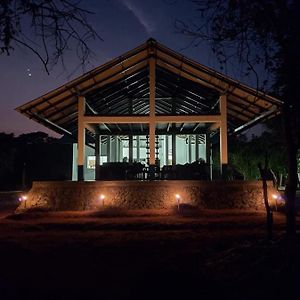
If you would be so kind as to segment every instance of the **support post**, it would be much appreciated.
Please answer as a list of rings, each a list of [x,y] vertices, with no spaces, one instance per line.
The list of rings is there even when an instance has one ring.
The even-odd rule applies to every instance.
[[[190,164],[192,161],[192,138],[190,134],[188,137],[188,158]]]
[[[174,133],[172,133],[172,165],[175,166],[176,164],[176,134]]]
[[[133,136],[131,133],[129,136],[129,163],[133,163]]]
[[[220,154],[221,174],[224,179],[225,179],[227,174],[228,156],[227,132],[227,95],[225,94],[220,96],[220,112],[221,116],[220,129]]]
[[[199,160],[199,134],[196,134],[195,137],[195,159],[196,161]]]
[[[113,150],[113,160],[114,162],[118,162],[118,136],[116,135],[114,136],[114,140],[113,147],[114,145]]]
[[[118,149],[118,160],[119,162],[122,161],[122,155],[121,144],[121,140],[119,137],[117,141]]]
[[[165,165],[168,165],[168,161],[169,145],[169,140],[168,135],[165,135]]]
[[[99,180],[100,161],[100,147],[101,143],[100,138],[100,134],[98,133],[96,133],[95,138],[95,180]]]
[[[78,167],[78,181],[84,181],[84,171],[85,151],[85,126],[83,121],[85,112],[85,98],[82,96],[78,96],[78,145],[77,143],[78,151],[77,165]]]
[[[107,161],[108,163],[111,162],[111,137],[109,134],[107,137]]]
[[[205,136],[205,147],[206,153],[205,151],[206,157],[206,162],[207,164],[211,164],[211,146],[210,137],[210,133],[206,133]]]
[[[137,162],[141,161],[140,160],[140,137],[138,134],[136,137],[137,150],[136,148],[137,152],[136,150],[137,156]]]
[[[150,111],[149,116],[150,114],[149,131],[149,151],[150,149],[149,163],[150,167],[155,165],[155,59],[156,58],[152,57],[149,60],[149,88],[150,92],[149,97],[149,103]]]
[[[155,165],[155,123],[153,122],[152,121],[149,125],[149,148],[150,152],[149,161],[149,165]]]
[[[210,138],[210,134],[209,132],[205,134],[205,147],[206,153],[205,151],[206,159],[206,164],[208,164],[209,168],[210,179],[212,180],[212,162],[211,158],[212,156],[211,143]]]

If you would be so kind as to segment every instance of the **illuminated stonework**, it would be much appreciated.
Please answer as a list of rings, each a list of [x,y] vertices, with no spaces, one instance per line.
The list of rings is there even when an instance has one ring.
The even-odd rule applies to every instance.
[[[224,182],[218,181],[211,182],[207,181],[175,181],[108,181],[86,182],[34,182],[33,187],[27,195],[26,208],[23,200],[20,205],[18,211],[33,208],[42,208],[53,211],[60,210],[88,210],[101,209],[105,206],[109,206],[130,209],[143,209],[147,208],[160,209],[175,207],[179,204],[177,194],[180,198],[180,205],[184,204],[188,204],[201,209],[221,209],[232,208],[256,210],[264,209],[261,182],[257,181],[228,181]],[[277,193],[270,182],[269,184],[270,201],[274,201],[271,195]]]

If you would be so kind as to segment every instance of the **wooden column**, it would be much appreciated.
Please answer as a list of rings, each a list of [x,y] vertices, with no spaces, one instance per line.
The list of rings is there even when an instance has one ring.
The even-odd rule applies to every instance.
[[[220,96],[220,112],[221,116],[220,129],[220,155],[221,173],[224,178],[226,177],[226,174],[228,162],[228,154],[227,133],[227,95],[225,94]]]
[[[149,158],[149,165],[155,165],[155,124],[154,122],[150,122],[149,127],[149,149],[150,153]]]
[[[78,170],[78,181],[83,181],[84,179],[84,171],[85,151],[85,126],[83,121],[85,112],[85,98],[82,96],[78,96],[78,142],[77,146],[78,154],[77,162]]]
[[[150,153],[149,160],[149,165],[155,165],[155,59],[156,58],[152,57],[149,60],[149,87],[150,93],[149,98],[150,114],[149,112],[150,117],[149,128],[149,149]]]
[[[95,138],[95,179],[98,180],[99,178],[100,156],[100,148],[101,142],[99,133],[96,133]]]

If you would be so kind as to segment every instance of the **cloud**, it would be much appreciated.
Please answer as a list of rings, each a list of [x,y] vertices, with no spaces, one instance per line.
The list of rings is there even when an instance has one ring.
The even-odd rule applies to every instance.
[[[153,22],[150,20],[149,19],[142,10],[138,7],[130,0],[120,0],[120,1],[135,17],[138,21],[144,28],[147,33],[150,34],[154,31],[155,31],[155,27]]]

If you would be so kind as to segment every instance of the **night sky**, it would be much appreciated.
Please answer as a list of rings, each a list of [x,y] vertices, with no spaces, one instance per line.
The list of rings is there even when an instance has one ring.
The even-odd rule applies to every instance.
[[[193,3],[188,0],[154,0],[150,1],[132,0],[82,0],[82,7],[93,10],[94,15],[90,17],[90,22],[104,41],[98,41],[90,44],[95,55],[93,60],[85,71],[98,66],[145,42],[148,38],[152,37],[172,49],[207,66],[218,69],[218,64],[214,56],[205,45],[198,47],[187,47],[190,43],[191,39],[176,32],[174,20],[178,19],[187,21],[191,20],[195,21],[198,16]],[[17,135],[23,133],[41,130],[54,135],[54,133],[44,127],[14,111],[16,107],[36,98],[82,74],[83,70],[78,67],[79,62],[71,50],[66,57],[67,71],[59,64],[52,69],[50,75],[46,73],[38,59],[28,51],[23,49],[16,49],[11,56],[0,55],[0,85],[1,91],[0,98],[0,132],[13,133]],[[252,82],[241,77],[236,71],[230,75],[251,85]]]

